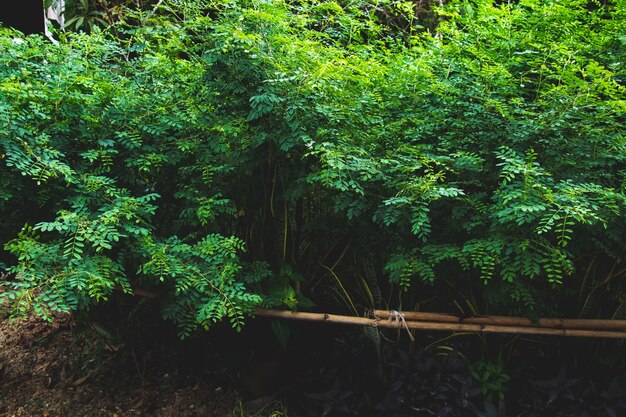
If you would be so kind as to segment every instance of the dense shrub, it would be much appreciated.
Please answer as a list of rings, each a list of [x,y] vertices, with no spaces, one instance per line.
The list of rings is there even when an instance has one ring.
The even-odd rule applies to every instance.
[[[474,308],[533,314],[555,311],[585,314],[600,293],[608,296],[594,314],[619,316],[625,297],[618,263],[624,255],[625,114],[625,10],[618,4],[569,0],[550,4],[535,0],[495,5],[488,1],[460,2],[420,11],[403,2],[300,2],[228,1],[207,3],[169,0],[155,10],[129,15],[111,27],[89,33],[59,33],[60,45],[2,29],[0,40],[0,133],[2,152],[0,199],[5,266],[11,274],[0,296],[16,313],[70,311],[107,299],[116,289],[153,288],[163,293],[163,316],[179,324],[183,335],[227,317],[236,328],[258,304],[305,308],[317,305],[355,309],[385,304],[399,308],[470,304]]]

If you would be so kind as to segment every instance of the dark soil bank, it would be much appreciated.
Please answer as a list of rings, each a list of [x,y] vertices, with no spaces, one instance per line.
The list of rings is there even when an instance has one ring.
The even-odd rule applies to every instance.
[[[52,324],[33,318],[21,323],[0,322],[0,416],[43,416],[48,417],[125,416],[231,416],[238,396],[234,390],[222,387],[218,384],[219,378],[215,378],[216,383],[212,384],[195,372],[184,372],[179,369],[177,361],[168,360],[166,350],[156,348],[149,351],[139,351],[131,346],[117,345],[103,334],[105,330],[92,327],[80,329],[68,316]]]

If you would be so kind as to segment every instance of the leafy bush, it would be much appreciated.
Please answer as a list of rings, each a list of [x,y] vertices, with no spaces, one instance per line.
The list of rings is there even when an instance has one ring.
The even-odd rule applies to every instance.
[[[482,361],[478,361],[471,364],[468,368],[468,370],[473,379],[480,383],[481,387],[481,392],[487,400],[493,400],[496,395],[500,401],[504,399],[504,387],[509,378],[503,368],[501,363],[495,363]]]
[[[562,367],[558,374],[547,380],[533,382],[534,397],[522,402],[528,414],[541,416],[546,415],[568,416],[572,415],[581,416],[616,416],[626,411],[626,402],[624,398],[625,390],[624,381],[616,378],[604,385],[600,385],[591,381],[584,381],[577,378],[568,378],[566,369]]]
[[[356,310],[385,303],[410,308],[435,299],[441,309],[483,293],[476,308],[535,314],[575,303],[578,312],[591,305],[593,296],[612,286],[598,314],[612,316],[624,300],[623,273],[614,269],[624,254],[625,71],[623,58],[625,10],[620,4],[567,0],[554,5],[534,0],[496,5],[486,1],[452,2],[446,6],[416,10],[391,2],[186,2],[169,0],[152,13],[128,11],[115,26],[85,34],[65,33],[59,46],[3,29],[1,38],[0,133],[4,164],[0,165],[3,259],[12,275],[0,296],[19,314],[32,310],[46,318],[53,311],[71,311],[109,298],[116,289],[129,293],[140,285],[164,293],[163,316],[179,324],[182,336],[226,317],[239,329],[245,315],[260,305],[283,305],[293,308],[336,306],[338,300]]]
[[[481,360],[473,361],[469,358],[473,350],[467,339],[450,343],[450,338],[436,340],[425,348],[417,347],[412,353],[401,348],[391,349],[387,346],[378,356],[363,336],[355,339],[354,335],[351,341],[347,336],[332,350],[332,354],[316,358],[319,367],[309,368],[310,376],[294,379],[301,383],[295,387],[292,379],[289,383],[289,390],[304,390],[306,401],[290,403],[290,410],[302,410],[306,416],[393,416],[418,415],[476,417],[526,416],[531,417],[566,416],[618,416],[626,410],[626,381],[618,368],[597,363],[576,365],[553,345],[550,349],[544,344],[532,348],[534,341],[519,349],[507,366],[507,371],[512,371],[510,379],[501,363]],[[568,342],[575,345],[577,354],[584,350],[582,341]],[[536,350],[539,355],[531,360],[533,353],[528,350]],[[620,350],[618,342],[612,347]]]

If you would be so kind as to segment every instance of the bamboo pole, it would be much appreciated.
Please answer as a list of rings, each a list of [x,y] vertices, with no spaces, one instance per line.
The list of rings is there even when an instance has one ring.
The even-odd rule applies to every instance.
[[[551,318],[540,318],[537,324],[527,318],[519,317],[495,316],[481,316],[461,317],[448,313],[414,312],[400,312],[410,329],[461,331],[472,331],[492,333],[536,334],[593,337],[626,338],[626,320],[569,319]],[[368,318],[304,312],[293,313],[289,311],[262,309],[257,309],[256,314],[262,316],[311,321],[320,321],[343,324],[364,325],[379,327],[398,328],[403,327],[396,321],[388,321],[389,316],[395,316],[395,312],[388,310],[374,310],[374,318]],[[162,293],[152,289],[134,288],[134,295],[150,298],[158,298]]]
[[[584,319],[540,318],[536,324],[530,319],[522,317],[492,316],[479,316],[461,317],[446,313],[416,312],[400,312],[406,321],[422,321],[450,323],[486,324],[495,325],[518,326],[547,328],[566,329],[610,330],[626,330],[626,320],[608,320]],[[386,319],[394,312],[387,310],[375,310],[374,315],[382,319]]]
[[[418,321],[401,321],[382,319],[380,317],[370,318],[338,315],[321,313],[299,312],[265,309],[260,308],[255,311],[255,315],[282,319],[301,320],[306,321],[356,325],[400,329],[404,328],[422,330],[457,331],[471,332],[525,334],[569,336],[611,338],[626,338],[626,332],[585,329],[564,329],[546,328],[534,326],[503,325],[489,324],[461,323]]]

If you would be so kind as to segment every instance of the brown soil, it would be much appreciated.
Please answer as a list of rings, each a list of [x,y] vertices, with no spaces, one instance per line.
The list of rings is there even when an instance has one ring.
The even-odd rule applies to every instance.
[[[77,325],[69,316],[60,317],[53,323],[46,323],[35,317],[15,324],[0,319],[0,417],[28,417],[32,416],[55,417],[90,417],[104,416],[111,417],[154,416],[159,417],[182,416],[231,416],[238,398],[236,391],[206,382],[211,378],[204,378],[179,369],[174,361],[166,361],[157,353],[151,356],[144,353],[138,358],[128,346],[115,344],[103,337],[93,328],[77,330]]]

